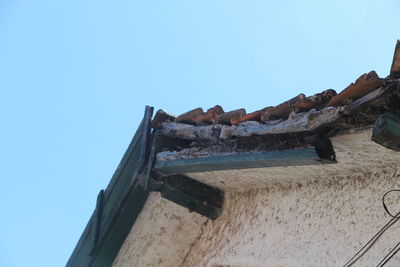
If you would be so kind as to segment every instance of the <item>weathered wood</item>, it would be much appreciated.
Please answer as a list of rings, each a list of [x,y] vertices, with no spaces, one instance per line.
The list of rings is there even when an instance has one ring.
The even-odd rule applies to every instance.
[[[162,135],[179,138],[187,140],[216,140],[218,139],[227,140],[233,137],[248,137],[254,135],[266,135],[290,133],[314,131],[322,127],[336,123],[344,117],[350,114],[357,116],[358,112],[370,107],[384,107],[388,100],[393,97],[393,90],[398,84],[398,80],[393,80],[382,87],[375,90],[364,96],[359,98],[350,104],[345,106],[333,107],[327,107],[321,110],[317,110],[313,109],[307,112],[299,113],[292,112],[286,120],[267,121],[266,123],[260,123],[256,121],[246,121],[236,125],[222,125],[218,124],[205,126],[197,126],[185,124],[171,123],[163,123],[160,131]]]
[[[139,182],[140,173],[147,158],[146,153],[148,153],[146,142],[150,128],[150,121],[153,109],[152,107],[146,107],[145,115],[136,133],[104,193],[100,193],[99,205],[91,217],[73,252],[68,261],[67,266],[111,266],[112,263],[125,239],[141,210],[148,196]]]
[[[218,189],[182,175],[173,175],[165,178],[163,186],[161,190],[161,196],[177,204],[187,208],[191,211],[195,212],[214,220],[219,216],[222,211],[222,208],[224,196],[224,192]]]
[[[233,155],[219,156],[204,158],[181,160],[183,159],[168,161],[156,161],[153,168],[157,172],[167,175],[210,171],[236,169],[242,169],[266,167],[288,166],[307,165],[313,165],[331,163],[335,161],[321,160],[314,148],[303,148],[301,149],[295,149],[280,151],[275,151],[243,154]]]
[[[242,123],[236,126],[222,128],[220,136],[223,139],[227,139],[233,136],[240,137],[245,137],[253,135],[262,135],[275,134],[299,132],[315,130],[319,127],[333,122],[339,118],[341,112],[345,109],[342,107],[329,107],[319,111],[313,109],[306,113],[298,113],[300,114],[291,113],[288,119],[283,121],[282,120],[267,122],[264,124],[252,121]]]
[[[372,134],[372,140],[377,143],[383,146],[396,151],[400,151],[400,116],[395,114],[385,114],[378,118],[373,129]]]
[[[101,190],[98,195],[94,215],[95,213],[94,220],[92,230],[93,230],[94,240],[90,255],[93,256],[98,247],[99,237],[100,237],[101,223],[103,214],[104,196],[104,190]]]
[[[126,200],[117,210],[118,215],[113,222],[113,226],[101,242],[101,245],[96,252],[94,257],[92,257],[89,265],[69,265],[72,266],[83,266],[106,267],[111,266],[119,251],[142,209],[149,195],[149,192],[144,190],[142,186],[138,183],[132,187],[127,196],[125,196]]]
[[[276,121],[271,121],[264,124],[253,121],[244,122],[238,125],[228,126],[219,124],[204,126],[197,126],[185,124],[164,122],[160,131],[160,134],[171,137],[181,138],[187,140],[205,140],[228,139],[234,136],[239,137],[251,136],[256,134],[259,135],[276,134],[292,132],[298,132],[314,130],[322,125],[331,123],[340,117],[340,112],[345,109],[342,107],[329,107],[319,111],[315,110],[311,110],[307,113],[291,114],[288,119],[284,121],[280,120]]]
[[[157,148],[157,139],[158,135],[157,134],[157,130],[154,130],[151,136],[151,143],[149,140],[149,151],[147,154],[146,162],[144,165],[143,171],[140,175],[140,179],[139,177],[140,182],[143,186],[146,191],[150,191],[149,188],[149,183],[151,171],[155,160]]]
[[[151,130],[150,125],[153,108],[147,106],[143,120],[143,127],[139,129],[140,133],[135,142],[135,146],[129,155],[127,155],[127,160],[123,159],[125,164],[122,170],[118,170],[117,182],[113,183],[111,188],[107,187],[104,194],[104,199],[102,227],[102,235],[106,235],[107,233],[106,229],[108,229],[114,220],[114,216],[117,216],[116,211],[121,204],[125,201],[124,196],[127,195],[130,188],[135,182],[141,178],[137,176],[146,163],[148,150],[149,135]]]
[[[187,124],[179,123],[174,123],[164,122],[160,131],[160,134],[172,137],[176,137],[188,140],[196,140],[200,139],[212,140],[218,138],[222,127],[220,124],[204,126],[195,126]]]
[[[352,111],[356,111],[366,105],[369,105],[370,103],[375,101],[389,91],[391,87],[389,86],[382,87],[375,90],[370,93],[346,106],[346,110]],[[384,104],[382,100],[380,104]]]

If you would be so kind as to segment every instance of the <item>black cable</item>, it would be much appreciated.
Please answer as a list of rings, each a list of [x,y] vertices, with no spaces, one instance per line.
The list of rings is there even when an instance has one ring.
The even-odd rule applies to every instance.
[[[400,250],[400,246],[388,259],[380,266],[384,266],[393,256],[397,254],[398,251],[399,253]]]
[[[385,265],[390,259],[400,251],[400,242],[398,242],[395,247],[393,247],[385,257],[378,263],[377,267],[381,267]],[[394,192],[400,192],[400,190],[396,189],[395,189],[387,192],[383,195],[382,200],[385,211],[393,218],[400,218],[397,213],[395,216],[390,213],[385,202],[385,198],[389,193]]]
[[[393,218],[380,229],[364,246],[347,262],[344,265],[344,267],[349,267],[353,265],[356,262],[371,248],[377,242],[384,232],[388,229],[400,219],[400,217],[398,218]],[[399,212],[396,216],[400,215],[400,212]],[[364,249],[366,250],[362,253],[361,252],[364,250]]]
[[[400,244],[400,242],[398,242],[395,247],[393,247],[385,257],[378,263],[377,267],[381,267],[385,265],[385,264],[399,251],[400,247],[396,251],[392,256],[391,254]]]
[[[385,193],[382,198],[382,202],[384,207],[384,209],[391,217],[396,218],[400,218],[400,217],[397,216],[400,214],[394,215],[392,215],[388,209],[385,203],[385,198],[389,193],[394,192],[400,192],[400,190],[398,189],[394,189],[392,190],[391,190]]]
[[[388,209],[386,204],[385,203],[385,197],[390,193],[394,191],[400,191],[399,189],[395,189],[387,192],[383,195],[382,200],[383,205],[384,209],[392,218],[389,222],[384,225],[363,247],[348,261],[344,264],[344,267],[349,267],[353,265],[355,263],[364,255],[368,252],[379,239],[387,229],[388,229],[400,219],[400,212],[395,215],[392,215]],[[387,260],[386,260],[384,264],[390,259],[393,255]],[[385,260],[385,259],[388,255],[381,261]],[[398,249],[397,251],[394,253],[397,253]]]
[[[384,266],[393,256],[397,254],[398,251],[400,251],[400,246],[388,259],[380,266]]]

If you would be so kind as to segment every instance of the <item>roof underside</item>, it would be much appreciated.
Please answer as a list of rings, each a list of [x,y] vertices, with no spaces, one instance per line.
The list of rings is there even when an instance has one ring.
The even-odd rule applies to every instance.
[[[144,206],[150,191],[159,191],[163,197],[189,209],[212,219],[217,218],[222,210],[224,190],[239,191],[277,184],[302,182],[322,177],[341,176],[370,173],[384,166],[399,166],[400,154],[383,146],[400,151],[400,45],[398,41],[389,77],[382,79],[373,71],[363,75],[338,94],[331,88],[313,96],[301,94],[279,105],[248,113],[243,109],[226,112],[218,105],[205,111],[198,108],[176,117],[162,110],[158,111],[151,122],[152,108],[147,107],[143,121],[108,186],[106,190],[100,192],[96,208],[66,266],[110,266]],[[371,141],[371,128],[377,120],[373,133],[373,139],[381,145]]]
[[[236,169],[216,171],[209,171],[185,173],[187,176],[213,186],[229,191],[245,191],[251,189],[266,187],[273,185],[284,185],[288,183],[303,183],[307,181],[328,177],[339,176],[348,177],[356,175],[363,176],[363,174],[371,173],[380,171],[383,167],[400,166],[400,153],[386,148],[372,141],[371,140],[371,128],[338,136],[331,138],[332,143],[336,153],[337,163],[333,164],[271,167],[244,169]]]

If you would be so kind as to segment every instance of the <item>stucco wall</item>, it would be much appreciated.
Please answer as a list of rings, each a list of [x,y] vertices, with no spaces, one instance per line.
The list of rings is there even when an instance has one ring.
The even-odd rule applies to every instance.
[[[191,213],[186,209],[160,197],[160,193],[151,193],[149,198],[126,239],[117,256],[113,264],[114,267],[122,267],[163,266],[179,266],[189,250],[192,243],[197,239],[201,232],[204,223],[207,219],[195,213]]]
[[[114,266],[290,266],[343,266],[390,218],[383,210],[381,199],[385,192],[392,189],[400,189],[400,154],[370,141],[370,129],[332,138],[338,161],[336,164],[312,166],[299,166],[221,171],[186,174],[194,178],[227,191],[222,215],[217,220],[212,221],[164,199],[157,193],[152,193],[114,262]],[[370,251],[354,266],[375,266],[400,239],[400,221],[388,230]],[[400,194],[395,193],[388,200],[394,213],[400,211]],[[399,254],[386,266],[400,266],[400,254]]]
[[[264,190],[255,190],[242,193],[227,193],[223,215],[217,220],[206,225],[201,236],[191,249],[182,266],[341,266],[365,244],[390,218],[384,211],[382,207],[381,197],[388,190],[400,187],[400,169],[389,167],[370,173],[365,172],[359,175],[329,177],[329,179],[317,179],[301,183],[290,183],[285,186],[272,186]],[[400,222],[389,229],[370,251],[363,257],[358,266],[375,266],[400,239]],[[393,258],[388,266],[400,266],[400,255]],[[389,203],[399,203],[400,195],[396,193]],[[396,211],[396,206],[390,206]]]

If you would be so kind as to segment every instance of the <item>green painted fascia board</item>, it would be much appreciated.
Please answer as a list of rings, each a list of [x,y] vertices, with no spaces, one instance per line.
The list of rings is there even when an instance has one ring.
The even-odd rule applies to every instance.
[[[152,107],[146,107],[144,118],[137,131],[104,193],[100,192],[101,196],[96,208],[82,234],[77,244],[66,265],[69,267],[102,266],[110,266],[114,260],[125,239],[148,198],[148,192],[142,187],[141,178],[149,174],[143,168],[146,164],[147,159],[146,155],[150,134],[150,121],[153,109]]]
[[[334,163],[334,161],[320,159],[314,148],[303,148],[299,149],[292,149],[288,150],[238,154],[232,155],[226,155],[192,159],[182,159],[167,161],[156,161],[153,168],[158,172],[168,175],[177,174],[199,172],[213,171],[237,169],[259,168],[266,167],[297,166],[304,165],[312,165]]]
[[[136,220],[149,196],[149,192],[144,190],[144,188],[138,183],[129,194],[127,200],[121,208],[120,213],[113,225],[105,240],[102,242],[102,246],[97,249],[96,257],[92,257],[92,261],[91,261],[89,266],[103,267],[107,267],[111,266],[115,259],[121,247],[129,233]]]

